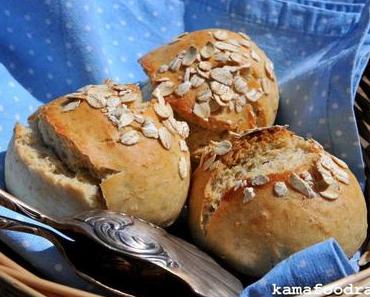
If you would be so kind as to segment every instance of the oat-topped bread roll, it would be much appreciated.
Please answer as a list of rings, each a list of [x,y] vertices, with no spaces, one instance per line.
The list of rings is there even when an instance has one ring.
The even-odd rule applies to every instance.
[[[185,142],[189,129],[187,124],[174,119],[171,107],[163,101],[155,99],[149,102],[141,103],[141,93],[136,85],[119,85],[109,81],[102,85],[87,86],[75,93],[57,99],[40,108],[29,120],[30,129],[17,125],[6,158],[5,175],[7,189],[16,196],[41,210],[53,215],[70,215],[85,209],[102,208],[124,212],[163,226],[171,224],[177,217],[186,199],[190,180],[190,159],[188,149]]]
[[[274,122],[278,106],[278,87],[272,63],[265,54],[247,35],[220,29],[210,29],[183,34],[171,43],[163,46],[145,55],[140,62],[151,80],[154,96],[158,97],[163,96],[171,105],[179,117],[183,118],[192,126],[188,142],[192,156],[198,148],[208,144],[210,139],[214,140],[226,135],[226,131],[241,131],[256,127],[271,126]]]
[[[333,237],[339,242],[348,256],[352,256],[365,240],[367,228],[367,212],[364,198],[357,180],[344,162],[329,154],[315,140],[305,140],[283,127],[275,126],[253,131],[231,140],[214,143],[209,146],[193,176],[190,198],[190,227],[196,241],[222,258],[238,270],[249,275],[261,276],[279,262],[293,253],[320,241]]]

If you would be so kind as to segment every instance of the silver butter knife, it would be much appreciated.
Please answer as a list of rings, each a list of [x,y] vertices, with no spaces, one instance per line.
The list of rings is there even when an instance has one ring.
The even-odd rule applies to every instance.
[[[142,286],[149,286],[163,280],[163,284],[178,284],[178,287],[188,288],[198,296],[209,297],[233,297],[239,296],[243,288],[241,282],[217,263],[208,255],[189,243],[168,233],[164,229],[137,218],[121,213],[104,210],[97,210],[87,211],[69,218],[59,218],[46,216],[8,193],[0,189],[0,204],[6,207],[52,227],[60,231],[77,242],[81,242],[90,248],[94,254],[119,263],[119,272],[131,276],[136,273],[143,281]],[[99,262],[99,257],[93,261]],[[89,251],[82,251],[82,253],[89,253]],[[111,267],[117,265],[110,263]]]

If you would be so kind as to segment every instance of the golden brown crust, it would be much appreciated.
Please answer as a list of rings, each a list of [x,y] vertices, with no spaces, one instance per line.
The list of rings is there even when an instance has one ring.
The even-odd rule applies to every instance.
[[[61,108],[68,99],[61,97],[40,108],[37,114],[37,116],[32,119],[36,119],[55,133],[64,144],[64,149],[72,152],[77,162],[77,166],[83,168],[89,168],[91,172],[99,178],[103,177],[107,174],[113,172],[117,172],[122,169],[122,164],[120,158],[125,147],[118,143],[119,133],[115,127],[109,122],[101,111],[91,108],[87,102],[81,102],[80,107],[72,112],[62,112]]]
[[[263,275],[276,264],[293,253],[313,244],[332,237],[338,241],[348,256],[352,256],[360,247],[366,237],[367,225],[367,213],[365,201],[359,185],[356,179],[349,169],[341,168],[348,177],[348,183],[338,182],[340,188],[338,197],[334,199],[328,199],[321,196],[322,186],[318,176],[318,163],[323,154],[323,150],[314,143],[308,145],[313,157],[305,162],[285,171],[273,171],[265,175],[269,178],[265,184],[258,186],[253,186],[254,196],[247,201],[244,192],[245,186],[228,190],[221,191],[221,199],[215,210],[213,201],[215,194],[213,185],[222,177],[222,173],[241,162],[242,158],[248,158],[247,154],[238,156],[237,152],[253,149],[251,142],[261,143],[261,148],[264,141],[273,142],[283,138],[289,141],[295,136],[290,132],[279,129],[274,131],[260,131],[241,139],[232,141],[233,147],[229,153],[217,159],[222,163],[213,170],[204,170],[200,165],[193,175],[189,206],[190,214],[189,220],[191,229],[196,241],[224,259],[241,272],[251,275]],[[315,198],[309,198],[292,187],[290,179],[293,173],[301,174],[309,171],[313,177],[313,190],[317,192]],[[278,197],[274,191],[274,186],[278,181],[286,184],[289,192],[283,197]],[[249,181],[247,187],[251,187]]]
[[[254,89],[261,90],[262,88],[261,81],[266,80],[268,88],[267,92],[262,94],[261,98],[255,102],[249,101],[238,112],[227,107],[219,109],[215,112],[211,113],[208,118],[203,118],[198,116],[192,112],[197,101],[196,97],[199,95],[199,87],[193,87],[184,96],[179,96],[174,92],[164,98],[171,104],[177,114],[188,122],[208,130],[222,132],[226,130],[241,131],[259,126],[269,126],[273,124],[277,112],[279,96],[276,78],[273,72],[266,73],[266,64],[270,63],[263,51],[256,46],[253,42],[249,40],[249,47],[241,46],[239,53],[249,57],[245,63],[250,63],[250,67],[240,70],[240,76],[246,79],[250,90]],[[163,80],[168,79],[176,86],[183,82],[185,72],[188,67],[183,66],[177,71],[169,71],[162,72],[160,68],[164,65],[169,65],[178,54],[192,47],[196,48],[199,52],[209,42],[214,44],[220,41],[215,38],[214,33],[219,29],[211,29],[193,32],[186,34],[174,42],[159,48],[149,53],[142,58],[140,62],[144,69],[151,79],[153,88],[159,85]],[[226,65],[231,66],[239,65],[229,60],[225,62],[216,61],[213,55],[211,58],[201,60],[211,63],[213,68],[222,67]],[[227,33],[228,38],[225,42],[231,40],[234,42],[246,42],[246,38],[237,33],[225,30],[220,30]],[[200,66],[197,60],[190,66],[194,69]],[[258,60],[251,58],[252,51],[257,54]],[[240,99],[243,93],[237,93]],[[209,83],[212,79],[205,79]],[[191,143],[190,147],[195,147]],[[209,101],[214,103],[214,100]]]
[[[99,187],[92,182],[83,172],[74,173],[70,171],[66,167],[49,148],[45,147],[36,130],[22,126],[20,123],[15,125],[13,137],[8,148],[5,161],[5,182],[8,191],[14,195],[47,215],[56,216],[70,216],[82,211],[94,208],[105,208]]]
[[[134,120],[130,124],[120,128],[107,116],[107,108],[93,108],[88,101],[77,96],[81,101],[78,107],[68,112],[62,110],[71,99],[64,97],[59,98],[40,108],[38,112],[30,118],[31,125],[37,124],[43,136],[44,141],[54,149],[71,170],[77,170],[86,169],[100,184],[103,196],[109,209],[126,212],[143,218],[160,225],[168,225],[172,223],[180,212],[186,198],[190,179],[190,167],[189,152],[181,150],[179,143],[184,139],[177,133],[171,133],[162,125],[162,120],[153,108],[158,103],[155,99],[150,102],[137,104],[131,103],[129,109],[131,113],[153,124],[155,129],[167,131],[167,138],[170,146],[168,149],[164,147],[161,136],[155,138],[145,137],[142,124]],[[122,143],[122,135],[130,131],[137,131],[138,143],[127,145]],[[185,174],[180,174],[179,164],[182,157],[183,159]]]

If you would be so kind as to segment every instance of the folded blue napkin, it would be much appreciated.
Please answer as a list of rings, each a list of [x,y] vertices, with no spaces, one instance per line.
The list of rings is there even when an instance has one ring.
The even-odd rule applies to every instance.
[[[241,297],[280,296],[298,295],[302,294],[307,287],[320,289],[324,285],[343,277],[355,273],[358,269],[357,265],[350,262],[338,244],[334,239],[330,239],[323,242],[316,244],[311,247],[296,253],[280,263],[275,267],[261,279],[245,289],[241,295]]]
[[[346,160],[362,184],[365,177],[358,134],[353,111],[353,100],[362,72],[368,61],[370,52],[369,13],[369,2],[364,0],[186,0],[116,0],[106,1],[60,0],[26,1],[19,5],[10,0],[3,0],[0,4],[0,185],[4,186],[2,177],[5,152],[16,120],[26,124],[27,116],[39,106],[56,97],[72,91],[86,84],[101,83],[106,77],[122,82],[138,82],[147,79],[136,60],[148,51],[170,40],[181,32],[213,27],[220,27],[247,33],[264,49],[274,63],[280,86],[281,96],[278,123],[287,123],[299,134],[317,139],[331,152]],[[93,289],[78,278],[50,242],[39,237],[13,232],[0,232],[1,239],[46,275],[55,280],[82,288]],[[348,269],[336,270],[331,278],[322,278],[322,274],[315,273],[314,265],[308,265],[299,269],[307,278],[283,277],[287,270],[296,271],[295,261],[287,261],[264,278],[267,284],[274,282],[287,285],[291,280],[295,284],[306,281],[325,283],[353,272]],[[307,263],[317,263],[323,271],[332,265],[348,267],[347,258],[339,255],[334,243],[330,242],[306,250],[301,254],[307,259]],[[262,281],[249,288],[244,292],[266,292]],[[0,207],[0,215],[25,219],[11,211]],[[326,251],[318,263],[318,250]]]

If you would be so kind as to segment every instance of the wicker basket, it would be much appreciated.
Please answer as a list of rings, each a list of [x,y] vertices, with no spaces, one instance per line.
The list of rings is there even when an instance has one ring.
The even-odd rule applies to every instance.
[[[79,297],[103,297],[100,295],[93,294],[48,281],[33,274],[0,252],[0,296],[13,297]],[[366,166],[366,174],[367,178],[365,192],[365,198],[370,197],[370,103],[370,63],[363,76],[356,96],[355,107],[355,113],[360,135],[361,143],[363,150],[363,154]],[[370,287],[370,267],[360,272],[327,285],[320,290],[323,291],[329,291],[335,288],[344,288],[350,285],[363,288]],[[320,294],[316,292],[311,292],[310,295],[301,295],[304,296],[354,296],[345,294],[340,295],[330,295]],[[18,256],[12,254],[13,258]],[[362,296],[365,294],[359,294],[358,296]]]

